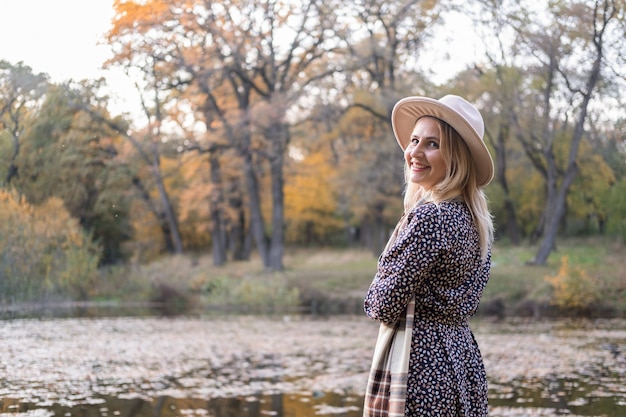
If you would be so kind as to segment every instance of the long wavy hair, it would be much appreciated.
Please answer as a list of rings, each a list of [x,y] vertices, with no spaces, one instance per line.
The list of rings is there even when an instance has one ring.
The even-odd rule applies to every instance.
[[[405,183],[404,208],[406,213],[416,206],[425,202],[432,202],[437,203],[461,198],[467,206],[478,231],[482,259],[487,257],[490,246],[493,240],[494,230],[493,222],[486,197],[482,189],[477,186],[475,165],[468,147],[463,139],[452,127],[442,120],[433,117],[438,123],[440,142],[440,151],[446,164],[446,175],[444,179],[430,190],[426,190],[419,185],[410,181],[410,167],[405,162]]]

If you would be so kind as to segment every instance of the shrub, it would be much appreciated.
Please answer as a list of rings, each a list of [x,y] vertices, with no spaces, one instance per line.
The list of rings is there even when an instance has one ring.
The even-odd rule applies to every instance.
[[[40,206],[33,206],[14,191],[0,189],[0,302],[37,301],[49,299],[86,299],[97,276],[100,249],[82,229],[77,220],[71,217],[60,199],[53,197]]]
[[[222,306],[242,312],[249,311],[257,311],[270,312],[298,306],[300,302],[300,291],[296,288],[290,287],[284,277],[276,275],[258,275],[260,276],[231,277],[218,276],[207,280],[202,286],[203,302],[208,306]]]
[[[551,285],[553,290],[552,303],[557,306],[564,309],[587,309],[598,300],[599,294],[599,290],[596,280],[580,267],[570,267],[568,255],[561,258],[561,265],[557,274],[553,276],[546,276],[545,278]]]

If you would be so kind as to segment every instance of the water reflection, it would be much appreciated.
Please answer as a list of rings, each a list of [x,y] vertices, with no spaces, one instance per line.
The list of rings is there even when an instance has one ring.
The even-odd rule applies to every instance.
[[[560,414],[586,416],[626,416],[626,387],[618,376],[614,375],[611,381],[607,381],[602,385],[586,382],[582,379],[555,379],[544,381],[515,381],[505,386],[492,386],[489,400],[491,407],[519,407],[547,409],[551,409]]]
[[[336,417],[360,417],[362,413],[362,398],[341,395],[333,393],[316,393],[312,395],[280,394],[271,395],[215,399],[208,400],[204,399],[161,397],[152,400],[136,399],[124,399],[113,397],[97,399],[91,399],[84,404],[69,407],[54,404],[44,407],[30,403],[22,403],[15,400],[0,400],[0,412],[9,414],[19,414],[24,417],[72,416],[91,417],[117,416],[134,417],[199,417],[203,416],[218,417],[305,417],[329,415]]]
[[[211,399],[175,398],[164,396],[152,399],[108,397],[87,399],[80,404],[70,406],[57,403],[48,405],[28,403],[8,399],[0,400],[0,412],[2,416],[39,417],[63,416],[98,417],[123,416],[128,417],[285,417],[311,417],[315,416],[358,417],[362,415],[362,397],[320,392],[311,394],[285,394]],[[559,415],[582,416],[600,416],[617,417],[626,415],[626,401],[610,394],[601,394],[593,387],[576,380],[555,380],[544,385],[531,388],[522,386],[514,387],[492,387],[490,394],[490,417],[519,416],[554,416]]]

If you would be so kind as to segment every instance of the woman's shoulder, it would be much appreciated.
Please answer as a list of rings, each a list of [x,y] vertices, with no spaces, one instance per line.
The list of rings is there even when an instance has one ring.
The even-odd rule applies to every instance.
[[[429,217],[444,214],[453,214],[457,213],[468,212],[468,209],[466,205],[462,200],[455,199],[453,200],[446,200],[439,202],[427,202],[413,208],[410,213],[412,216]]]
[[[449,200],[451,201],[431,202],[427,202],[412,209],[408,216],[408,222],[416,221],[422,223],[437,223],[441,225],[445,225],[451,223],[455,223],[455,224],[464,219],[471,221],[471,215],[465,203],[460,200]]]

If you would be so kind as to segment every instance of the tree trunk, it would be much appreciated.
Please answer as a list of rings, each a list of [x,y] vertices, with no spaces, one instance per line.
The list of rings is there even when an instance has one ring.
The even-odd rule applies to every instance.
[[[513,201],[509,195],[507,194],[505,198],[504,207],[506,219],[505,227],[506,235],[511,243],[511,244],[515,245],[519,245],[521,241],[521,233],[517,219],[516,214],[515,206]]]
[[[506,150],[506,141],[509,136],[510,128],[509,122],[501,124],[498,135],[496,150],[496,177],[497,181],[501,186],[505,196],[504,206],[504,210],[506,218],[505,229],[506,236],[513,245],[518,245],[521,240],[521,234],[517,219],[515,207],[511,197],[506,174],[507,165]]]
[[[183,253],[183,249],[182,240],[179,232],[178,223],[161,175],[160,169],[156,166],[153,166],[154,174],[156,181],[160,199],[163,208],[163,212],[170,234],[173,253],[179,254]]]
[[[144,186],[139,177],[133,175],[132,179],[132,183],[139,192],[141,198],[146,204],[149,210],[153,213],[156,218],[162,233],[167,252],[172,253],[176,250],[173,245],[173,241],[170,228],[163,210],[159,210],[155,205],[148,190]]]
[[[230,190],[234,195],[229,198],[229,206],[232,211],[237,214],[235,222],[231,222],[229,237],[229,248],[232,255],[232,259],[236,261],[249,260],[249,250],[246,240],[246,223],[245,212],[243,208],[243,204],[242,199],[236,190]]]
[[[540,221],[541,227],[537,229],[537,238],[540,241],[538,250],[532,263],[539,265],[544,265],[549,255],[554,248],[562,211],[558,209],[560,204],[558,198],[556,161],[552,152],[552,146],[545,150],[546,172],[546,182],[545,186],[546,194],[546,201]]]
[[[17,177],[18,172],[18,168],[16,164],[12,161],[9,166],[7,175],[5,181],[5,185],[10,185],[11,181],[13,180],[13,178]]]
[[[384,248],[391,235],[391,230],[385,223],[383,215],[384,204],[380,203],[374,205],[370,211],[370,213],[364,220],[364,226],[363,228],[366,247],[369,249],[374,256],[379,256]]]
[[[271,265],[264,223],[261,210],[260,193],[259,187],[253,164],[253,157],[251,149],[251,140],[249,130],[245,130],[242,140],[242,146],[240,150],[242,155],[244,174],[248,194],[250,213],[250,226],[252,235],[260,255],[262,261],[265,268],[269,269]]]
[[[270,168],[272,183],[271,187],[272,199],[272,229],[270,249],[270,267],[272,271],[281,271],[285,268],[283,266],[284,244],[284,174],[283,170],[284,164],[284,158],[286,146],[289,141],[289,136],[288,127],[283,124],[275,124],[269,129],[268,136],[272,143],[273,149],[270,161]]]
[[[569,188],[575,176],[575,167],[568,176],[564,179],[563,183],[550,199],[551,203],[546,206],[546,219],[540,244],[533,263],[537,265],[545,265],[550,254],[555,247],[556,238],[559,230],[560,222],[564,215],[567,195]]]
[[[245,216],[243,211],[241,210],[238,221],[234,223],[230,229],[229,238],[230,247],[229,248],[232,255],[232,261],[246,261],[250,259],[249,246],[247,240],[247,235],[245,232]]]
[[[227,259],[226,252],[226,239],[225,235],[223,213],[222,214],[224,199],[223,194],[220,167],[218,156],[214,153],[209,154],[210,171],[211,185],[212,186],[210,200],[211,208],[210,206],[212,254],[214,266],[220,266],[226,263]]]
[[[6,186],[10,185],[12,180],[17,177],[18,173],[18,167],[16,163],[18,157],[20,152],[20,146],[19,137],[17,132],[11,132],[11,136],[13,145],[13,153],[11,157],[5,182]]]

